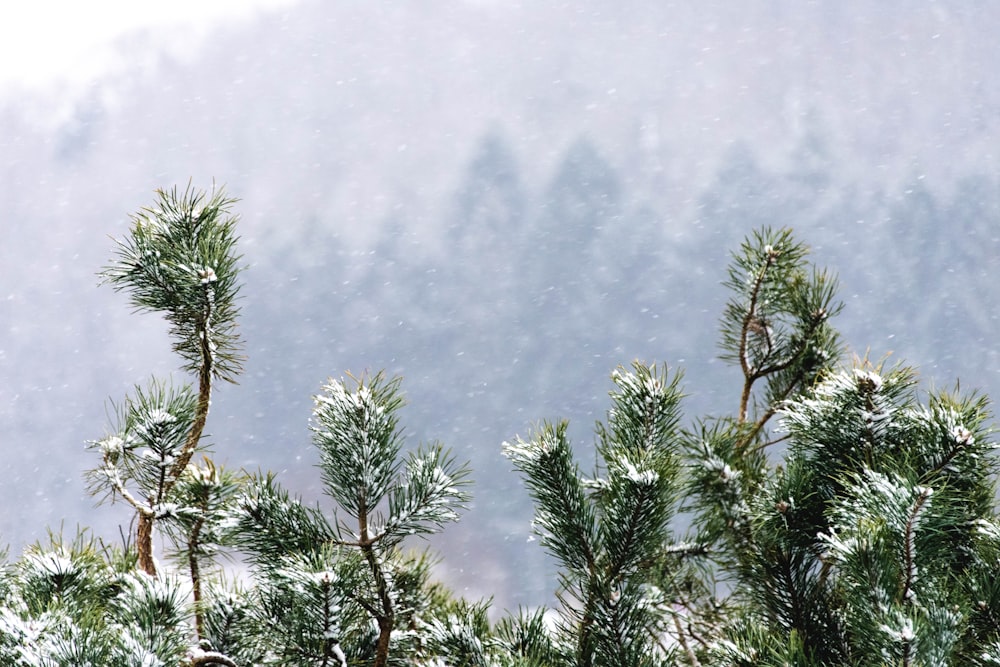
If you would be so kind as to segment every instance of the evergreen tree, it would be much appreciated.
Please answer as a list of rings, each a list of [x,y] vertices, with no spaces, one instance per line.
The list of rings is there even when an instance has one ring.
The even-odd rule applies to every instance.
[[[234,202],[220,190],[208,197],[189,188],[182,193],[159,191],[157,204],[134,215],[129,237],[119,242],[116,261],[103,272],[105,280],[117,289],[128,292],[136,311],[163,312],[169,324],[174,349],[185,362],[184,369],[198,377],[197,390],[187,386],[176,388],[154,381],[148,390],[139,389],[119,408],[112,434],[92,445],[102,458],[101,466],[89,473],[92,492],[126,500],[137,513],[136,544],[140,565],[149,575],[157,574],[153,554],[153,522],[176,515],[178,507],[173,491],[198,449],[207,420],[214,379],[233,381],[240,371],[240,340],[236,330],[239,258],[235,253],[235,219],[229,211]]]
[[[917,400],[913,371],[900,367],[888,370],[864,364],[836,372],[781,409],[788,440],[786,464],[771,471],[757,495],[730,511],[743,517],[745,545],[734,568],[740,581],[734,590],[742,605],[732,619],[727,640],[714,647],[715,664],[845,664],[962,665],[995,664],[998,628],[992,619],[996,609],[997,528],[992,485],[996,467],[990,460],[984,399],[937,392],[923,405]]]
[[[588,288],[597,281],[596,265],[593,261],[597,238],[604,229],[612,226],[622,214],[622,188],[618,174],[592,142],[585,138],[578,138],[566,151],[543,195],[541,210],[531,230],[523,251],[526,256],[523,288],[528,291],[538,307],[559,312],[564,319],[580,323],[580,312],[594,293]]]

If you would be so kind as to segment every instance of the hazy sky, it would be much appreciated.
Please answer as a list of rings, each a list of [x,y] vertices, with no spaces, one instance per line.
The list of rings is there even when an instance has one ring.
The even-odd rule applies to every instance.
[[[194,48],[213,26],[220,22],[249,16],[265,9],[294,4],[296,0],[173,0],[169,2],[138,2],[134,0],[94,0],[87,2],[72,0],[34,0],[30,2],[6,3],[0,11],[0,97],[22,88],[38,89],[81,85],[103,74],[113,72],[128,63],[128,53],[121,40],[131,34],[152,28],[163,41],[164,46],[172,51]]]

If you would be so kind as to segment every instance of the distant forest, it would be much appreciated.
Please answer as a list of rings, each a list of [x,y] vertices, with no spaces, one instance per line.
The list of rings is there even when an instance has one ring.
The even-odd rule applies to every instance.
[[[943,196],[917,175],[901,192],[868,192],[836,186],[826,172],[822,142],[814,136],[800,146],[786,172],[767,171],[745,145],[732,148],[710,186],[694,198],[685,224],[631,194],[634,172],[611,164],[597,142],[582,136],[567,148],[546,183],[536,189],[522,179],[518,156],[500,129],[485,134],[472,154],[450,202],[443,238],[424,238],[404,215],[386,221],[377,243],[369,251],[346,254],[323,225],[301,244],[277,253],[245,274],[252,294],[261,282],[294,287],[284,297],[248,304],[247,338],[260,347],[281,352],[259,373],[260,389],[223,393],[224,410],[234,410],[257,442],[288,442],[305,447],[302,431],[289,431],[309,410],[305,399],[325,374],[384,368],[405,378],[410,433],[419,439],[438,438],[472,460],[477,493],[490,501],[475,507],[466,525],[450,530],[440,539],[466,542],[479,560],[496,560],[495,571],[541,555],[525,547],[531,517],[499,451],[500,441],[526,431],[539,419],[567,418],[584,445],[605,401],[611,369],[635,358],[685,366],[688,405],[701,414],[728,410],[713,388],[731,380],[733,370],[718,361],[714,333],[723,304],[722,273],[734,244],[756,226],[793,225],[813,248],[812,260],[838,273],[847,307],[836,323],[850,346],[870,344],[873,357],[888,355],[917,365],[940,387],[955,382],[954,368],[981,368],[982,374],[963,372],[964,383],[995,392],[990,345],[997,288],[987,269],[1000,252],[1000,186],[986,175],[966,178]],[[272,405],[281,405],[289,420],[273,421]],[[490,567],[465,575],[472,586]],[[545,586],[540,564],[536,561],[538,587]],[[487,551],[478,533],[489,532]]]

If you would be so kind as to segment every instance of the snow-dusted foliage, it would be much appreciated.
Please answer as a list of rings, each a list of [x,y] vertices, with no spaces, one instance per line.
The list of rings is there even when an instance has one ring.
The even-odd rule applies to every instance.
[[[391,653],[415,651],[422,639],[402,630],[415,620],[414,596],[420,597],[426,572],[422,564],[404,559],[399,547],[407,537],[432,533],[456,519],[470,498],[466,491],[468,471],[439,445],[420,448],[404,457],[397,414],[403,403],[399,381],[378,374],[369,378],[330,381],[316,398],[311,426],[320,457],[320,473],[328,496],[335,500],[342,515],[332,522],[319,509],[307,508],[278,486],[272,476],[259,476],[246,488],[237,520],[238,540],[255,564],[256,600],[248,617],[267,636],[289,637],[282,650],[273,646],[262,653],[263,664],[332,664],[327,661],[362,655],[377,665],[386,665]]]
[[[0,611],[0,662],[9,667],[50,667],[66,665],[116,665],[146,667],[178,664],[190,641],[188,592],[177,577],[154,577],[134,571],[134,558],[82,535],[66,544],[56,539],[50,544],[32,546],[11,571],[3,607]]]
[[[988,619],[1000,598],[992,572],[1000,563],[995,541],[989,537],[996,518],[990,478],[995,473],[984,423],[988,417],[983,399],[939,393],[920,405],[912,370],[902,367],[887,369],[864,363],[854,368],[833,371],[811,390],[781,406],[781,424],[788,440],[785,462],[764,483],[761,493],[750,503],[744,553],[732,564],[746,608],[727,649],[714,653],[725,664],[750,664],[742,656],[775,655],[799,664],[981,664],[981,641],[997,636]],[[971,526],[987,527],[977,533]]]
[[[671,652],[657,640],[660,617],[645,595],[645,567],[656,560],[660,550],[672,540],[668,525],[676,506],[679,444],[679,377],[637,362],[631,371],[619,368],[611,377],[616,386],[606,425],[598,424],[598,450],[604,465],[592,478],[582,479],[566,435],[566,424],[545,425],[528,441],[521,439],[504,445],[505,453],[522,475],[536,506],[534,524],[543,544],[564,568],[559,592],[563,602],[556,636],[544,640],[546,645],[570,647],[582,664],[636,665],[659,664]]]
[[[734,255],[727,284],[732,293],[721,324],[724,356],[743,374],[732,395],[732,411],[681,428],[680,375],[651,363],[614,370],[607,417],[597,425],[593,469],[582,475],[564,422],[542,424],[532,434],[501,446],[535,505],[533,527],[558,567],[556,609],[522,610],[491,623],[488,603],[459,600],[431,580],[433,558],[409,552],[413,538],[435,533],[457,520],[469,502],[467,469],[437,442],[404,451],[401,380],[381,374],[329,381],[315,398],[310,424],[323,489],[334,508],[308,504],[284,489],[273,473],[235,474],[214,463],[201,445],[214,379],[232,379],[239,368],[235,330],[236,258],[229,199],[163,192],[157,205],[140,213],[105,277],[143,310],[164,311],[186,368],[197,376],[196,388],[156,382],[137,388],[116,408],[108,435],[87,445],[100,462],[88,474],[91,492],[134,509],[136,530],[118,548],[82,535],[69,542],[56,535],[0,567],[0,665],[7,667],[197,667],[304,666],[658,667],[662,665],[1000,665],[1000,524],[994,494],[996,467],[985,399],[941,392],[920,400],[913,371],[861,362],[839,369],[840,343],[828,320],[839,310],[833,277],[805,265],[806,250],[787,230],[755,232]],[[674,536],[675,523],[689,527],[687,535]],[[164,545],[155,558],[153,535]],[[235,568],[224,557],[237,551]]]

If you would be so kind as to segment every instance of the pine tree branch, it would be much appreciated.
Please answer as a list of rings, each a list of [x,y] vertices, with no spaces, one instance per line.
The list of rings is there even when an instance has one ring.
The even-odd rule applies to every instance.
[[[173,481],[167,489],[168,491],[187,467],[199,444],[208,416],[211,402],[212,378],[214,371],[214,354],[211,336],[211,322],[213,314],[214,298],[211,283],[206,282],[203,287],[205,291],[205,307],[199,327],[201,362],[199,370],[199,388],[195,418],[184,445],[170,472],[170,476]]]
[[[153,515],[154,511],[151,506],[141,502],[129,491],[110,458],[110,454],[104,453],[103,458],[104,466],[100,470],[114,490],[113,492],[121,495],[124,500],[135,509],[140,516],[146,514]]]
[[[596,520],[591,503],[585,495],[566,435],[567,422],[561,422],[557,425],[546,424],[529,442],[504,443],[504,453],[525,476],[526,485],[536,504],[535,521],[544,545],[565,566],[583,579],[598,571]]]
[[[789,439],[790,436],[786,434],[786,435],[766,441],[748,451],[755,453],[781,443]]]
[[[921,475],[921,481],[927,483],[943,471],[964,451],[975,441],[971,432],[963,429],[964,430],[951,440],[954,443],[936,465]]]
[[[761,416],[757,419],[747,435],[743,439],[739,449],[743,449],[747,445],[755,440],[758,435],[783,404],[801,384],[805,378],[805,369],[800,369],[785,385]],[[745,391],[752,386],[753,382],[766,376],[783,372],[802,360],[803,356],[808,352],[814,336],[825,318],[824,314],[818,314],[811,321],[798,350],[783,362],[763,369],[753,378],[752,382],[744,387]],[[773,443],[765,443],[756,449],[761,449]]]
[[[102,272],[105,279],[118,290],[128,290],[137,310],[163,311],[170,324],[175,349],[188,363],[186,368],[198,374],[198,389],[193,419],[180,450],[160,472],[150,503],[155,506],[167,499],[197,450],[206,424],[211,401],[212,379],[215,374],[229,380],[239,369],[239,357],[233,353],[239,347],[239,338],[232,332],[237,311],[233,303],[239,288],[235,281],[238,269],[234,252],[233,219],[227,218],[230,201],[219,191],[203,206],[204,193],[192,192],[190,185],[184,193],[158,191],[158,207],[145,209],[133,217],[132,233],[118,244],[117,261]],[[153,513],[139,512],[136,543],[140,567],[149,574],[155,574],[156,569],[152,554]]]
[[[157,490],[158,499],[168,496],[196,452],[206,424],[211,402],[212,379],[214,360],[211,338],[209,333],[214,299],[212,295],[210,282],[205,282],[203,286],[206,294],[203,315],[199,323],[201,363],[199,370],[199,390],[196,406],[195,417],[179,454],[167,473],[165,466],[161,468],[161,478]],[[156,567],[153,557],[152,539],[154,515],[140,514],[137,538],[137,545],[140,567],[149,574],[156,576]]]
[[[784,590],[784,594],[779,594],[780,599],[787,599],[790,613],[790,629],[798,630],[804,644],[808,645],[810,638],[805,616],[807,601],[802,599],[801,593],[796,583],[789,553],[780,553],[778,557],[778,570],[779,584]]]
[[[323,650],[323,659],[320,667],[327,667],[329,664],[329,659],[335,657],[343,664],[344,660],[343,652],[339,648],[339,639],[332,632],[334,625],[334,610],[331,604],[332,593],[331,589],[332,583],[329,579],[324,579],[322,583],[323,593],[323,616],[322,620],[323,626],[323,637],[324,641]]]
[[[913,587],[916,581],[916,559],[915,535],[918,519],[923,509],[933,492],[930,487],[918,487],[918,494],[908,515],[904,533],[904,579],[901,586],[902,592],[902,601],[911,602],[913,598]]]
[[[603,590],[598,591],[597,576],[597,571],[592,569],[587,584],[583,613],[582,613],[577,634],[576,653],[577,658],[576,663],[582,667],[594,667],[593,659],[595,646],[594,631],[593,627],[595,622],[599,595],[603,595]]]
[[[672,619],[676,632],[676,637],[678,642],[681,646],[688,658],[689,664],[693,667],[700,667],[700,663],[695,653],[687,640],[685,631],[681,624],[679,614],[672,614]]]
[[[358,499],[359,546],[368,565],[376,587],[376,592],[381,608],[373,614],[376,620],[379,631],[376,648],[374,667],[387,667],[391,634],[395,621],[395,617],[393,605],[385,575],[374,548],[374,542],[368,534],[368,508],[366,500],[362,497]]]
[[[190,532],[187,546],[188,554],[188,563],[192,586],[193,605],[194,609],[196,637],[199,641],[205,636],[205,623],[202,599],[202,591],[200,571],[200,565],[198,561],[198,551],[200,547],[199,539],[201,530],[204,524],[203,518],[199,516],[196,520]]]
[[[803,378],[800,373],[788,383],[780,394],[780,398],[774,401],[756,421],[751,429],[742,439],[737,449],[742,450],[746,448],[749,443],[754,442],[758,435],[777,412],[784,401],[791,396],[795,389],[801,382]],[[777,440],[764,443],[749,451],[756,451],[781,441],[783,438]]]
[[[770,366],[764,367],[757,373],[757,378],[782,372],[801,360],[802,356],[808,351],[811,342],[819,327],[826,319],[826,312],[821,310],[811,314],[808,326],[805,331],[802,342],[797,351],[791,354],[783,361]],[[792,388],[801,380],[801,376],[796,376],[797,379],[789,384]]]
[[[753,384],[759,377],[755,368],[750,364],[748,356],[748,339],[754,324],[761,326],[757,314],[757,305],[761,289],[768,271],[781,252],[767,245],[765,264],[758,273],[750,290],[750,302],[742,321],[739,343],[738,356],[744,379],[738,415],[738,423],[743,424],[747,418],[747,411]]]
[[[156,565],[153,553],[152,541],[154,520],[154,514],[149,513],[139,512],[136,533],[136,544],[139,567],[147,574],[155,577],[157,573]]]

